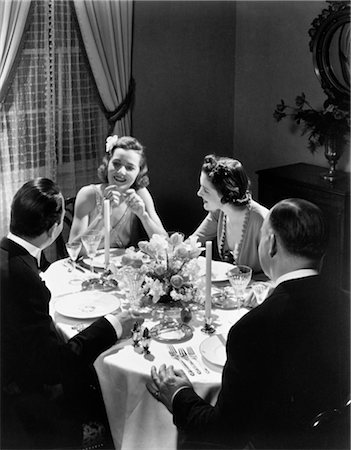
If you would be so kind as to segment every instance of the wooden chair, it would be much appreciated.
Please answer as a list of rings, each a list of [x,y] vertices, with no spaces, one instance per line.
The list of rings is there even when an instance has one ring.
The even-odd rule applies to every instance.
[[[70,231],[74,215],[74,209],[76,197],[69,197],[65,199],[65,208],[66,210],[64,218],[63,229],[61,233],[58,237],[56,241],[56,247],[57,259],[60,259],[68,257],[68,254],[65,245],[69,238]]]

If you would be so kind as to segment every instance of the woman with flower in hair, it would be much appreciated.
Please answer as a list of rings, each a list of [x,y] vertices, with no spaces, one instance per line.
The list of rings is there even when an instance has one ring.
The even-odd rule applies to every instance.
[[[69,238],[70,242],[79,238],[91,229],[102,229],[104,224],[103,215],[103,199],[110,199],[111,215],[110,221],[111,225],[110,240],[111,247],[119,247],[124,248],[136,244],[143,237],[141,231],[145,231],[149,238],[154,234],[167,234],[155,209],[154,202],[147,187],[149,183],[148,172],[144,148],[135,138],[127,136],[121,137],[116,135],[106,138],[106,154],[98,170],[98,174],[101,184],[92,184],[82,187],[77,194],[73,221]],[[99,246],[103,248],[103,239]]]
[[[244,264],[250,266],[255,274],[262,271],[258,256],[258,248],[261,225],[268,212],[267,209],[253,200],[249,191],[250,181],[241,163],[234,159],[227,157],[218,157],[214,155],[209,155],[204,158],[200,176],[200,188],[196,195],[202,198],[204,209],[209,212],[207,216],[193,234],[204,244],[206,241],[216,239],[219,256],[221,260],[236,264]]]

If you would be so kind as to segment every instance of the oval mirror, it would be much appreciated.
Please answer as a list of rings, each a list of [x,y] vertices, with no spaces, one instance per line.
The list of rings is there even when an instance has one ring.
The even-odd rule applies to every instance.
[[[350,5],[348,1],[331,1],[328,9],[324,9],[320,15],[311,23],[313,27],[308,31],[311,37],[310,48],[313,54],[313,60],[315,72],[321,83],[323,89],[329,98],[339,103],[349,103],[350,97]]]

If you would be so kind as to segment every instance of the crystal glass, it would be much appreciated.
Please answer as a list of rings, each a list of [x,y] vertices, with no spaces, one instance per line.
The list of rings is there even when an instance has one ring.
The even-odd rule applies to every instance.
[[[257,304],[260,305],[264,301],[267,296],[270,289],[270,284],[262,282],[256,282],[258,283],[253,283],[251,287],[256,298]]]
[[[90,259],[90,268],[91,272],[94,272],[94,267],[93,265],[94,259],[102,237],[101,231],[95,230],[91,230],[81,237],[82,242],[86,250],[87,254]]]
[[[82,243],[79,241],[76,241],[72,242],[67,242],[66,245],[66,249],[69,255],[71,263],[74,271],[76,268],[76,261],[79,255],[80,249],[81,251]],[[71,282],[76,281],[82,281],[77,279],[78,280],[71,280]]]
[[[227,272],[228,279],[233,289],[235,300],[236,298],[238,310],[241,306],[245,296],[245,290],[251,279],[252,275],[252,270],[249,266],[243,265],[235,265],[232,269]]]
[[[123,274],[123,283],[127,290],[128,290],[128,294],[127,294],[131,309],[136,309],[140,308],[141,298],[143,294],[142,289],[142,285],[145,279],[145,275],[140,269],[129,266],[125,266],[122,270]]]

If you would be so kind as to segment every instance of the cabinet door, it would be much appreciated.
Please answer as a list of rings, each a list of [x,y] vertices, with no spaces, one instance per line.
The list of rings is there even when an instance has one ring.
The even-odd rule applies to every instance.
[[[322,272],[331,283],[336,282],[338,286],[346,290],[350,290],[350,266],[349,249],[350,237],[348,213],[347,197],[329,192],[325,192],[317,189],[312,186],[308,186],[295,183],[290,180],[278,179],[271,178],[269,180],[260,174],[259,179],[259,202],[270,208],[276,203],[283,199],[292,197],[305,199],[314,203],[321,208],[325,216],[329,229],[329,241],[327,250],[323,264]]]

